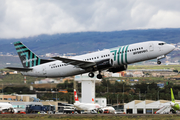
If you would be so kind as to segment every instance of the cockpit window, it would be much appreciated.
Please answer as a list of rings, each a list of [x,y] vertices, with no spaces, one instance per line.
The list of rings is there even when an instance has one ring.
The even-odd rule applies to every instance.
[[[157,45],[163,45],[167,43],[165,43],[160,43]]]

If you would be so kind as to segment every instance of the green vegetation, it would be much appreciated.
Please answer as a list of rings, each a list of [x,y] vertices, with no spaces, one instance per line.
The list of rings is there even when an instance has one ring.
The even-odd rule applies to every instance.
[[[107,103],[110,104],[116,104],[118,99],[118,103],[127,103],[133,100],[157,100],[161,99],[165,100],[169,100],[171,99],[170,94],[170,88],[173,88],[175,99],[180,99],[179,93],[180,89],[180,86],[172,82],[163,83],[165,84],[164,88],[159,88],[155,82],[152,82],[148,84],[145,82],[139,83],[133,84],[135,85],[128,84],[124,82],[110,81],[107,79],[103,79],[101,82],[96,84],[96,97],[106,97],[107,99]],[[74,103],[73,90],[73,83],[71,82],[64,82],[66,83],[59,84],[54,88],[50,89],[44,88],[36,88],[32,91],[29,90],[29,87],[16,87],[4,87],[3,91],[5,95],[6,94],[14,93],[25,94],[35,93],[36,89],[38,91],[55,91],[51,93],[38,93],[38,97],[42,100],[56,100],[56,98],[61,101],[66,101],[69,103]],[[57,88],[58,89],[67,89],[69,93],[56,93]],[[78,91],[82,90],[81,89],[80,83],[78,85]]]
[[[180,65],[129,65],[128,67],[129,71],[131,69],[171,69],[180,71]]]
[[[171,69],[175,71],[173,72],[177,72],[180,71],[180,65],[129,65],[128,68],[128,70],[135,69]],[[23,76],[20,74],[16,74],[14,75],[0,75],[0,84],[7,84],[5,83],[10,84],[11,82],[11,84],[15,83],[16,84],[20,84],[24,83],[24,76]],[[158,82],[162,82],[167,80],[167,78],[161,77],[146,77],[136,78],[132,77],[134,78],[126,77],[123,77],[119,78],[116,79],[126,80],[127,81],[131,79],[138,79],[141,83],[142,81],[147,82],[153,82],[151,81]],[[26,76],[27,84],[30,84],[35,81],[38,80],[45,79],[43,78],[32,77]],[[11,70],[3,69],[1,69],[0,72],[6,71],[7,72],[11,72]]]
[[[9,72],[11,71],[6,70],[7,74],[5,75],[0,75],[0,80],[1,78],[0,83],[1,85],[2,83],[5,84],[23,84],[24,82],[24,76],[19,73],[20,74],[14,74],[10,75]],[[30,84],[35,81],[38,80],[45,79],[43,78],[32,77],[26,76],[26,83],[29,84]]]
[[[96,115],[91,114],[83,115],[64,115],[60,114],[62,115],[0,115],[0,119],[3,120],[40,120],[38,119],[49,120],[78,120],[82,119],[80,120],[146,120],[144,119],[149,120],[179,120],[180,116],[180,115],[177,114],[175,115],[170,114],[172,115],[113,115],[115,114],[110,115],[106,115],[102,114],[100,115],[94,114]]]
[[[125,102],[125,103],[129,102],[133,100],[146,100],[144,99],[153,100],[163,99],[166,100],[170,100],[170,88],[173,88],[175,99],[180,99],[180,93],[177,91],[180,91],[179,83],[180,84],[178,80],[169,80],[170,76],[166,78],[162,76],[163,77],[141,77],[137,78],[131,77],[109,78],[104,78],[100,83],[96,83],[96,97],[106,97],[107,99],[108,104],[116,104],[118,98],[118,102],[121,103]],[[45,78],[27,77],[29,76],[26,77],[27,81],[27,84],[24,84],[24,78],[21,74],[17,74],[13,75],[8,74],[6,75],[1,75],[0,78],[0,92],[2,92],[2,85],[4,94],[16,93],[21,94],[35,93],[35,91],[54,91],[54,93],[44,93],[38,94],[38,98],[42,100],[55,100],[56,96],[58,98],[56,99],[63,101],[67,101],[68,103],[72,103],[74,102],[73,95],[73,81],[65,81],[64,83],[58,84],[49,85],[50,87],[45,86],[43,87],[33,85],[31,83],[37,80],[43,79]],[[173,72],[178,72],[180,67],[180,65],[176,65],[160,66],[158,65],[150,66],[132,65],[128,68],[131,69],[161,69],[163,68],[176,70]],[[55,92],[59,89],[65,89],[69,92],[67,93],[57,93]],[[157,87],[157,83],[160,83],[164,83],[165,87],[161,88]],[[77,91],[81,92],[81,84],[77,82],[78,86],[78,90]],[[34,91],[30,91],[29,88],[30,85],[34,86]],[[138,79],[138,81],[131,81],[131,79]],[[124,82],[119,82],[116,80],[124,80]],[[7,72],[11,72],[9,71],[5,70]],[[148,74],[150,73],[145,73]]]

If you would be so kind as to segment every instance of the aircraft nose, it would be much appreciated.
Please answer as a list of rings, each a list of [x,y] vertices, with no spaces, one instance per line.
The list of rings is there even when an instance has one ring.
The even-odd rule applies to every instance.
[[[166,49],[171,52],[172,51],[175,49],[175,46],[171,44],[167,44],[166,46],[167,48]]]
[[[175,46],[170,44],[170,46],[169,44],[171,50],[172,52],[175,48]]]

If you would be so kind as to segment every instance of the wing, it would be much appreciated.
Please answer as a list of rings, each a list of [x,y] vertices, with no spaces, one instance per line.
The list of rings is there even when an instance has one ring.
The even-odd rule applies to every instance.
[[[84,69],[95,65],[97,64],[94,62],[85,61],[74,59],[59,57],[51,57],[54,59],[59,60],[65,63],[73,65]]]
[[[6,69],[9,69],[19,71],[29,71],[34,69],[31,68],[23,68],[11,67],[6,67]]]

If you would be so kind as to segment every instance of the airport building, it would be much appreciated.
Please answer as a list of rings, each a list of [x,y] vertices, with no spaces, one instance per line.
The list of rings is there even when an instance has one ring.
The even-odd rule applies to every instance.
[[[139,100],[135,100],[133,101],[132,101],[124,105],[124,112],[127,114],[153,114],[162,107],[166,105],[170,105],[171,101],[163,100],[156,101],[148,100],[143,101]],[[180,102],[179,100],[176,100],[176,102]]]
[[[38,102],[41,100],[39,99],[38,99],[36,94],[27,94],[29,95],[25,94],[17,95],[19,94],[14,94],[12,95],[0,95],[0,102],[7,101],[7,100],[12,101],[16,101],[31,102]]]
[[[105,98],[95,98],[95,103],[99,104],[100,106],[105,107],[107,106],[107,99]]]
[[[0,102],[3,103],[8,103],[12,104],[13,108],[18,110],[19,111],[26,111],[26,108],[29,106],[34,106],[35,110],[37,107],[38,106],[45,106],[49,108],[51,108],[51,110],[57,112],[58,110],[59,112],[61,108],[62,110],[62,104],[67,104],[67,102],[60,101],[56,101],[50,100],[43,101],[39,99],[38,99],[36,94],[25,94],[21,95],[15,94],[13,95],[0,95]]]

